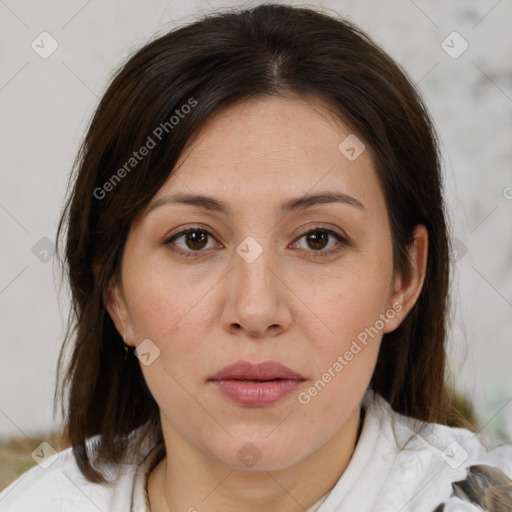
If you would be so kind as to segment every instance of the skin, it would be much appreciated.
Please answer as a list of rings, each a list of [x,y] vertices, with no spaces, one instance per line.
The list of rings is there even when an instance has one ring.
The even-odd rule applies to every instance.
[[[147,479],[151,511],[301,511],[311,506],[335,484],[349,463],[357,441],[361,401],[374,369],[383,333],[396,329],[418,298],[424,280],[427,250],[427,231],[418,225],[410,251],[411,271],[406,280],[393,270],[391,235],[386,206],[369,149],[350,162],[337,147],[352,132],[318,100],[273,97],[247,101],[231,106],[214,116],[193,139],[175,170],[131,228],[123,256],[119,281],[112,281],[107,308],[126,343],[135,346],[149,338],[161,353],[149,366],[140,365],[147,383],[159,406],[166,449],[171,456],[159,463]],[[307,378],[298,390],[272,406],[250,408],[231,403],[207,379],[228,364],[238,360],[280,362]],[[365,329],[375,325],[380,315],[394,308],[398,303],[402,310],[318,393],[307,404],[299,403],[298,394],[308,390]],[[322,191],[338,191],[357,199],[364,208],[342,203],[326,203],[283,214],[277,211],[283,201]],[[174,192],[205,194],[229,204],[230,216],[185,204],[163,204],[148,212],[157,200]],[[164,241],[188,226],[207,230],[211,235],[201,244],[184,236],[174,241],[174,247],[193,256],[175,253]],[[263,251],[251,264],[240,257],[235,248],[250,235]],[[236,455],[248,441],[256,446],[262,458],[252,467],[247,467]],[[331,229],[349,242],[341,245],[333,235],[316,242],[303,235],[314,228]]]

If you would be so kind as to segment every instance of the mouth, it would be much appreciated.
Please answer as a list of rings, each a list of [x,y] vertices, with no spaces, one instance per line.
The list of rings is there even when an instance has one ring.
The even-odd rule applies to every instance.
[[[255,364],[245,361],[239,361],[224,368],[208,379],[209,383],[215,387],[224,397],[239,405],[253,407],[259,407],[272,405],[283,399],[298,388],[306,380],[304,376],[279,363],[271,361]]]
[[[280,378],[277,378],[273,379],[230,379],[233,380],[238,380],[241,382],[259,383],[262,382],[272,382],[282,380],[287,380],[285,379]]]
[[[268,361],[260,363],[253,363],[246,361],[238,361],[225,367],[207,380],[235,380],[258,381],[287,380],[287,379],[306,380],[304,376],[277,362],[273,361]]]

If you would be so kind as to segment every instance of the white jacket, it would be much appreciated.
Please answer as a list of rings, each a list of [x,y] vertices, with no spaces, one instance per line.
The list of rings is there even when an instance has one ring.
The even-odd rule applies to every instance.
[[[504,444],[489,451],[478,436],[468,430],[433,424],[425,424],[395,413],[383,398],[369,390],[362,403],[366,411],[362,432],[349,464],[334,488],[309,511],[326,512],[476,512],[482,511],[501,512],[512,511],[512,444]],[[45,469],[37,465],[21,476],[0,494],[0,512],[144,512],[149,511],[145,489],[146,477],[161,447],[148,442],[142,445],[139,459],[121,465],[122,473],[111,487],[92,483],[84,479],[77,467],[69,448],[44,461]]]

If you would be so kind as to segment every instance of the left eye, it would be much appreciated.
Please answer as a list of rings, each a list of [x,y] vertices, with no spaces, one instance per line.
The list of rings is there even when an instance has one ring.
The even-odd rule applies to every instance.
[[[306,250],[309,248],[314,250],[312,252],[320,252],[321,255],[333,252],[332,249],[338,245],[344,245],[348,243],[344,238],[332,230],[328,229],[315,228],[302,235],[298,240],[300,240],[304,238],[307,245]],[[325,250],[329,243],[329,238],[333,238],[336,240]]]

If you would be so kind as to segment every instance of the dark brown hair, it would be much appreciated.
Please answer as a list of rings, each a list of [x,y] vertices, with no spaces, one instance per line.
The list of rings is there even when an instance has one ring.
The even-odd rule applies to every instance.
[[[104,482],[103,474],[90,464],[96,460],[104,467],[115,467],[129,446],[128,435],[136,430],[136,439],[161,435],[159,409],[147,387],[136,357],[124,358],[123,342],[105,307],[105,295],[110,279],[117,274],[125,242],[133,221],[168,178],[185,146],[212,115],[237,101],[266,96],[284,96],[320,99],[359,136],[371,151],[387,206],[391,228],[395,271],[407,275],[409,246],[415,226],[422,223],[429,231],[429,248],[426,277],[419,299],[397,330],[384,336],[371,386],[401,414],[427,421],[449,423],[449,401],[445,370],[445,345],[448,301],[449,253],[438,151],[434,129],[419,95],[403,70],[359,29],[339,17],[304,8],[267,4],[244,10],[233,10],[214,14],[158,37],[132,55],[113,78],[94,114],[71,176],[72,188],[59,225],[57,241],[65,236],[65,260],[72,296],[72,308],[67,335],[59,359],[59,382],[54,401],[61,397],[65,416],[65,432],[82,473],[91,481]],[[139,148],[150,145],[148,137],[156,143],[143,159],[130,160]],[[99,434],[96,458],[86,449],[86,440]],[[65,348],[73,342],[66,364]]]

